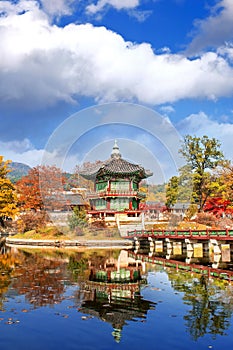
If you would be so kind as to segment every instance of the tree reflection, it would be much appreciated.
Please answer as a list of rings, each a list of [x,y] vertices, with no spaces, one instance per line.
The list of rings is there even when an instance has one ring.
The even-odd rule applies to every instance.
[[[196,340],[206,334],[211,334],[213,339],[215,339],[217,335],[224,335],[226,330],[230,327],[230,319],[232,315],[232,305],[229,304],[229,298],[233,300],[232,286],[225,281],[209,279],[207,277],[198,275],[194,277],[189,273],[171,273],[169,270],[168,275],[173,287],[180,292],[184,293],[183,299],[187,305],[192,306],[188,312],[184,317],[188,329],[192,338]]]
[[[16,277],[13,282],[12,286],[17,290],[19,294],[23,294],[28,301],[36,307],[39,307],[47,305],[52,305],[61,302],[63,298],[62,296],[64,292],[64,283],[65,270],[66,262],[61,259],[54,259],[42,257],[38,254],[25,253],[23,263],[15,269],[14,276]]]
[[[3,308],[4,296],[8,289],[9,284],[10,286],[11,280],[11,274],[12,270],[10,262],[9,256],[4,254],[5,255],[0,255],[0,309],[2,312]]]
[[[14,271],[15,266],[20,263],[20,257],[17,255],[11,253],[10,249],[5,247],[6,246],[2,246],[0,257],[0,310],[4,309],[3,305],[5,300],[5,294],[6,294],[11,283],[11,279]]]

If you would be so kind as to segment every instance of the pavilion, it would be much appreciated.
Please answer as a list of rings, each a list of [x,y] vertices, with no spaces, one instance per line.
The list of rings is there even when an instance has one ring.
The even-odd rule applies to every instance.
[[[139,191],[139,183],[144,179],[154,174],[147,170],[146,170],[140,165],[132,163],[122,158],[116,140],[112,150],[110,159],[104,162],[96,168],[79,174],[87,179],[94,181],[94,192],[90,193],[88,197],[89,199],[91,208],[87,213],[93,218],[100,218],[105,220],[110,217],[114,218],[118,214],[123,214],[129,217],[136,217],[140,215],[141,211],[139,207],[140,201],[146,197],[145,193]]]

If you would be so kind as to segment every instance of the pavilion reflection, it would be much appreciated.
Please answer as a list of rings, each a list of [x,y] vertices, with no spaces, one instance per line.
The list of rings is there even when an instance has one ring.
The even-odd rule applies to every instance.
[[[145,264],[130,257],[127,251],[122,250],[117,258],[110,257],[104,261],[104,265],[99,265],[95,260],[89,260],[89,278],[80,284],[80,289],[76,291],[75,296],[76,302],[79,306],[79,311],[90,316],[93,316],[111,324],[113,328],[112,334],[116,341],[120,341],[123,327],[130,321],[139,321],[143,322],[146,318],[149,309],[155,309],[155,303],[142,298],[140,294],[140,290],[143,285],[147,283],[146,279],[142,277],[145,270]]]

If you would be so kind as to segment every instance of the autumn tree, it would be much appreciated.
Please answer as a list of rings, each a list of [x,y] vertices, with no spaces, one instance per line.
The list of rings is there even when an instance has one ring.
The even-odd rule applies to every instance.
[[[207,187],[206,185],[211,183],[210,179],[211,173],[224,159],[223,154],[220,149],[220,145],[219,141],[214,138],[208,138],[207,136],[199,137],[194,136],[186,135],[183,142],[180,152],[186,160],[187,164],[191,167],[191,171],[193,175],[193,198],[198,205],[199,211],[202,211],[203,207],[208,196],[206,191]],[[210,195],[209,191],[208,195]]]
[[[226,160],[223,164],[223,165],[219,170],[217,175],[218,175],[222,186],[221,191],[221,195],[223,199],[229,201],[229,203],[233,208],[233,165],[231,162],[227,161]]]
[[[25,176],[20,180],[16,184],[19,195],[19,204],[23,210],[27,210],[34,209],[35,211],[47,209],[59,209],[63,205],[62,201],[61,194],[63,190],[63,183],[64,179],[62,173],[60,169],[54,166],[37,166],[30,170],[27,176]]]
[[[5,161],[3,160],[3,156],[0,156],[0,225],[4,227],[5,221],[6,219],[15,217],[18,211],[17,208],[17,198],[15,188],[11,181],[10,180],[7,176],[9,172],[10,171],[8,167],[9,161]]]

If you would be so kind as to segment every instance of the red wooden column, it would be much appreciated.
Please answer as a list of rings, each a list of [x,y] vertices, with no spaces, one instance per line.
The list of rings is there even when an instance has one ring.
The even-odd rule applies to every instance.
[[[130,199],[129,202],[129,209],[132,210],[133,208],[132,203],[132,199]]]

